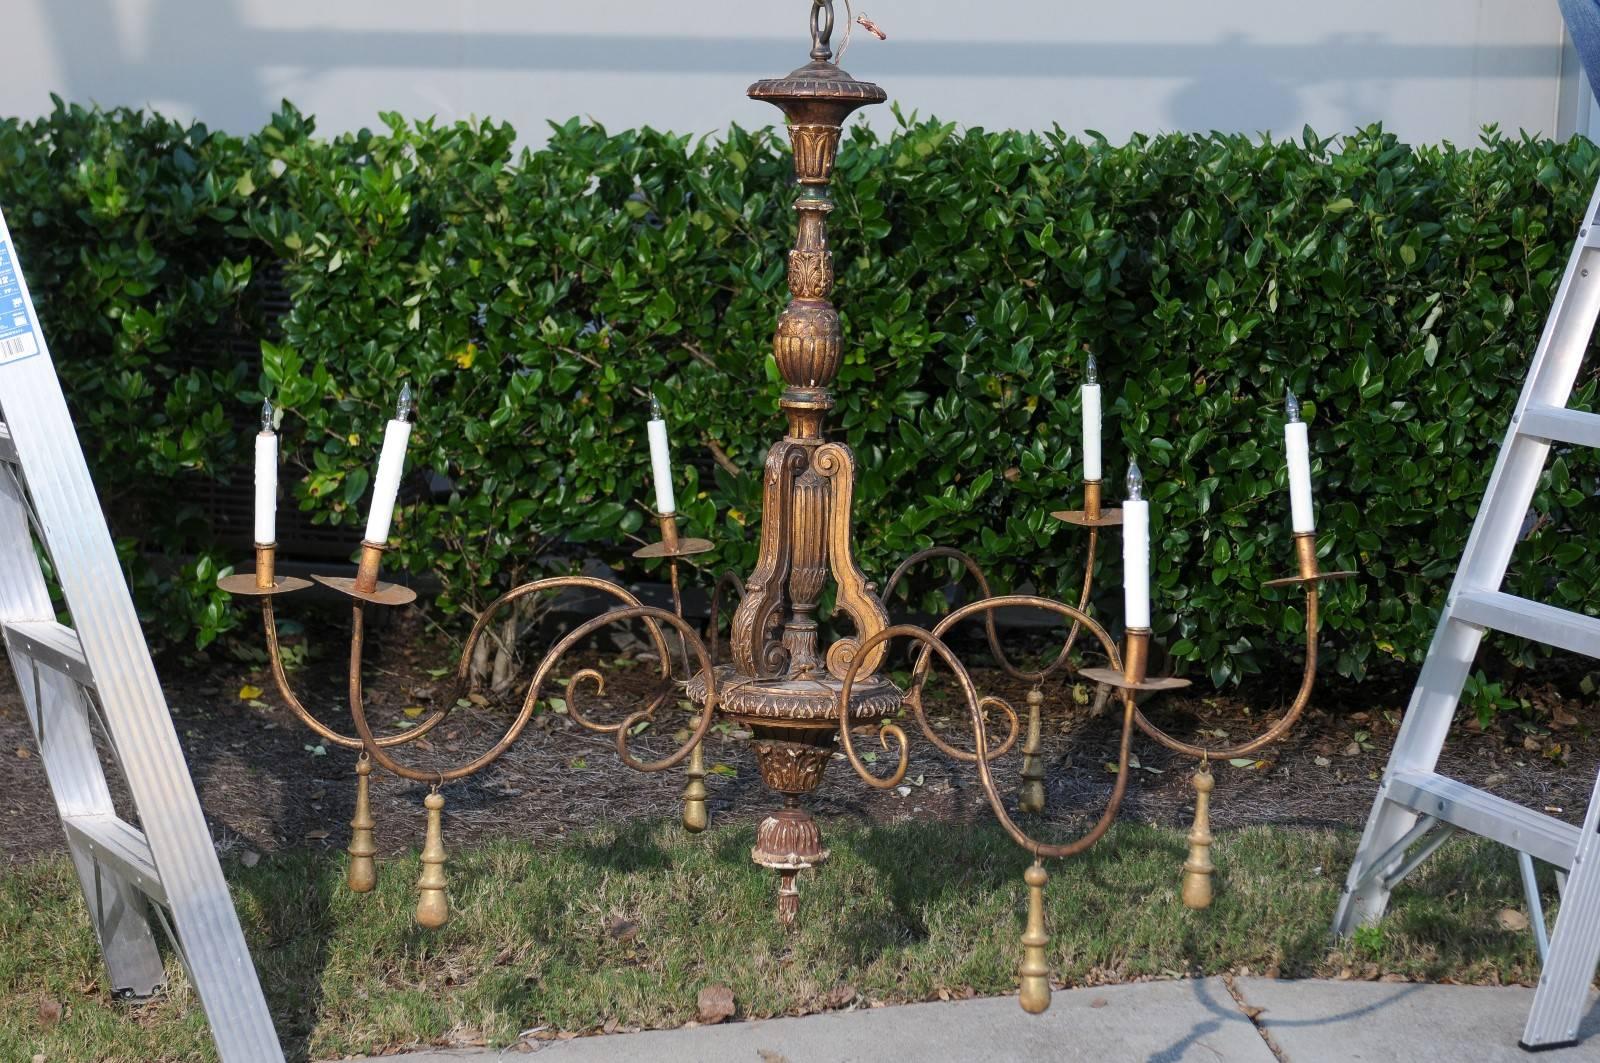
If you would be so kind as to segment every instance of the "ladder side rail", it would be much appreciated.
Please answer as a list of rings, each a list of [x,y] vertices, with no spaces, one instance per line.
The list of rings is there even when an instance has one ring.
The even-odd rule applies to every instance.
[[[0,364],[0,398],[22,468],[37,470],[27,483],[36,514],[58,568],[56,573],[87,661],[94,672],[112,743],[117,749],[190,966],[189,974],[209,1019],[213,1036],[223,1060],[280,1063],[283,1057],[213,844],[74,428],[44,337],[35,325],[38,354]],[[33,307],[22,270],[13,257],[25,307]],[[12,243],[0,211],[0,242]]]
[[[1577,1043],[1580,1020],[1589,1002],[1589,990],[1600,962],[1600,773],[1597,777],[1566,886],[1521,1042],[1526,1049],[1548,1048]]]
[[[1522,417],[1531,404],[1565,408],[1600,312],[1600,249],[1589,246],[1588,231],[1600,213],[1600,185],[1597,181],[1510,422],[1393,749],[1338,906],[1333,929],[1340,936],[1350,933],[1358,923],[1377,920],[1387,906],[1391,883],[1366,873],[1369,862],[1391,848],[1416,822],[1416,813],[1386,800],[1390,777],[1397,771],[1433,771],[1446,740],[1459,698],[1483,636],[1483,629],[1452,621],[1451,608],[1455,595],[1465,590],[1499,589],[1548,454],[1549,442],[1518,434]]]
[[[8,638],[6,648],[53,797],[62,816],[114,814],[113,800],[94,743],[81,688],[69,678],[14,651]],[[165,982],[165,970],[148,916],[145,898],[135,885],[110,868],[102,867],[82,840],[67,831],[67,844],[101,948],[112,993],[144,997],[155,993]],[[0,621],[54,619],[50,601],[27,522],[24,497],[10,469],[0,471]]]

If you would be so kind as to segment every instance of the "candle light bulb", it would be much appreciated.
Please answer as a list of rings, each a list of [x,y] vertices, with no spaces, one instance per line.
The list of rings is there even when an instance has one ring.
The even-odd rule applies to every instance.
[[[264,399],[261,408],[261,432],[268,433],[273,431],[274,411],[270,400]]]
[[[1292,390],[1286,389],[1285,409],[1288,423],[1296,423],[1301,421],[1301,407],[1298,399]]]
[[[1085,383],[1091,385],[1098,384],[1098,369],[1096,357],[1091,354],[1087,359],[1085,378]]]
[[[656,421],[664,421],[664,415],[662,407],[658,399],[653,392],[649,392],[650,419]]]
[[[1137,501],[1143,499],[1144,480],[1141,472],[1136,462],[1131,464],[1128,471],[1126,484],[1127,488],[1127,499]]]
[[[396,406],[396,420],[404,422],[410,421],[414,406],[413,394],[409,382],[404,382]]]

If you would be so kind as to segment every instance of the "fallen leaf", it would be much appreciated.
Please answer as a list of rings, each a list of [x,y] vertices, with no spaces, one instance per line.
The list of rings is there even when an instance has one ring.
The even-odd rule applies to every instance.
[[[617,915],[608,916],[606,924],[607,933],[614,939],[624,943],[633,940],[637,935],[640,928],[637,922],[629,920]]]
[[[1254,1020],[1266,1010],[1264,1007],[1247,1005],[1241,1005],[1241,1009],[1247,1018]]]
[[[244,684],[239,690],[238,695],[238,699],[242,701],[250,701],[260,698],[264,692],[261,688],[248,684]]]
[[[839,983],[824,998],[825,1006],[836,1009],[845,1007],[854,1002],[858,992],[853,985],[846,983]]]
[[[240,863],[247,868],[253,868],[260,862],[260,854],[252,850],[246,849],[240,855]]]
[[[767,1049],[757,1049],[759,1060],[763,1063],[789,1063],[787,1057],[775,1051]]]
[[[1527,915],[1516,909],[1506,908],[1497,913],[1496,920],[1500,927],[1508,931],[1522,931],[1527,930],[1530,924]]]
[[[307,832],[303,837],[307,841],[317,841],[326,840],[330,835],[330,831],[319,829]]]
[[[20,746],[15,749],[16,756],[21,759],[30,759],[33,755],[31,751],[26,747]]]
[[[410,706],[402,709],[402,713],[408,718],[414,719],[422,715],[425,710],[419,706]]]
[[[738,773],[736,769],[725,763],[716,763],[709,769],[709,773],[722,776],[736,777]]]
[[[731,1017],[735,1011],[735,1003],[732,990],[726,986],[719,985],[708,987],[700,991],[697,998],[697,1017],[700,1022],[706,1024],[720,1023]]]
[[[59,1001],[48,998],[41,998],[38,1005],[37,1012],[40,1026],[45,1029],[53,1028],[60,1022],[63,1016],[63,1004]]]
[[[1095,997],[1089,1003],[1089,1007],[1097,1009],[1106,1007],[1108,1004],[1108,999],[1101,997]]]
[[[1331,761],[1329,758],[1322,756],[1315,756],[1314,761],[1315,765],[1321,767],[1327,767],[1331,765]]]
[[[468,700],[475,706],[481,708],[487,707],[489,703],[488,699],[480,693],[472,693],[468,695]]]

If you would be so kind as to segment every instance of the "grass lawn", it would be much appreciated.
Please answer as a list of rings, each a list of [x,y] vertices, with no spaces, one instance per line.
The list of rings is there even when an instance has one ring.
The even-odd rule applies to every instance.
[[[823,825],[833,862],[802,877],[802,928],[787,934],[774,922],[774,877],[749,863],[753,826],[727,826],[689,837],[670,822],[598,829],[552,848],[505,842],[450,857],[451,923],[439,933],[412,926],[416,856],[380,864],[378,891],[359,897],[343,888],[343,854],[288,853],[226,868],[281,1035],[293,1059],[320,1058],[417,1043],[509,1043],[534,1026],[563,1031],[676,1026],[695,1019],[697,992],[715,984],[732,988],[741,1018],[801,1013],[842,1005],[1014,992],[1023,912],[1025,856],[992,827]],[[1353,833],[1260,827],[1218,834],[1217,900],[1208,912],[1189,912],[1176,897],[1185,846],[1181,832],[1123,824],[1083,858],[1049,865],[1049,951],[1058,981],[1079,984],[1248,969],[1286,977],[1342,975],[1497,983],[1532,980],[1539,968],[1530,934],[1501,928],[1498,913],[1523,904],[1512,854],[1476,839],[1450,843],[1402,887],[1388,919],[1343,948],[1329,947],[1326,930],[1357,838]],[[170,993],[142,1006],[111,1003],[75,879],[64,857],[7,868],[0,880],[0,1060],[189,1060],[214,1058],[202,1012],[174,960]]]

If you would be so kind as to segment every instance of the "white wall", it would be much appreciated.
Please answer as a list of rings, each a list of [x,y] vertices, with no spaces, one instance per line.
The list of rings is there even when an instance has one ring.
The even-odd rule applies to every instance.
[[[373,124],[380,109],[448,118],[482,114],[512,121],[530,144],[544,140],[544,121],[584,113],[614,128],[645,124],[692,133],[771,122],[777,113],[742,97],[748,82],[799,66],[808,49],[806,0],[425,0],[0,0],[0,43],[10,67],[0,79],[0,115],[35,116],[48,110],[51,91],[74,101],[147,106],[239,133],[258,128],[283,96],[316,115],[324,133]],[[1588,114],[1570,70],[1563,81],[1563,32],[1555,0],[987,0],[867,0],[866,10],[891,36],[885,44],[857,32],[844,65],[859,77],[880,82],[904,109],[987,127],[1098,129],[1117,141],[1136,131],[1220,129],[1296,136],[1305,123],[1327,134],[1379,119],[1408,139],[1473,142],[1482,123],[1563,135]],[[871,121],[889,124],[888,108],[876,108]]]

